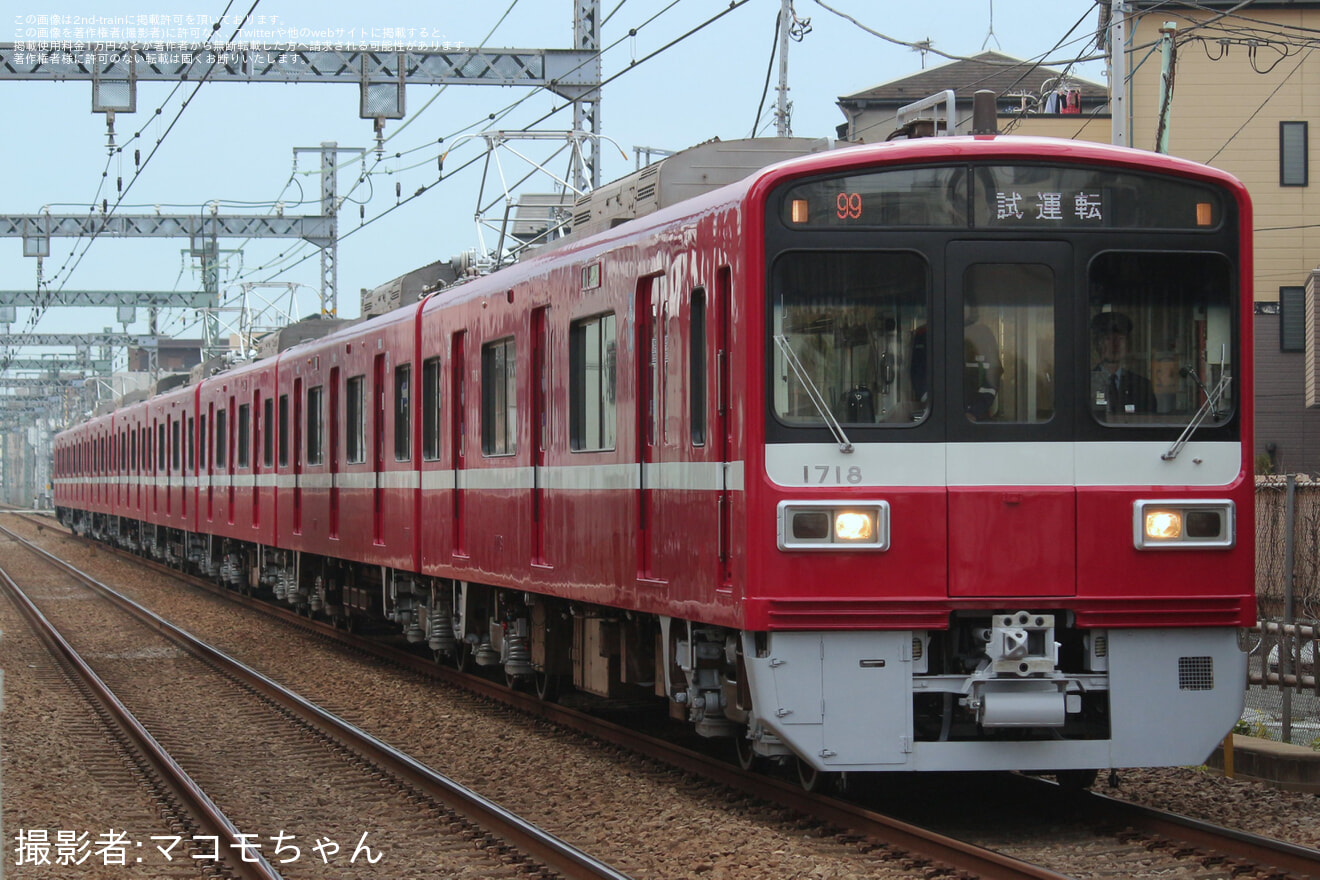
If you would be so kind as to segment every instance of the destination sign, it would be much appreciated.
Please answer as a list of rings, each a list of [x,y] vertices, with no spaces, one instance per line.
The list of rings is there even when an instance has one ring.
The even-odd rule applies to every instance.
[[[1223,221],[1223,196],[1212,188],[1187,181],[1086,166],[1022,165],[924,167],[887,170],[807,182],[788,189],[782,201],[782,219],[788,228],[905,227],[1112,229],[1217,229]]]

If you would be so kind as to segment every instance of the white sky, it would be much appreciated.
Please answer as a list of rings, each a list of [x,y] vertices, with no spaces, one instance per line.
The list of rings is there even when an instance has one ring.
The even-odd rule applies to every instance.
[[[373,147],[372,123],[358,118],[358,90],[351,85],[204,84],[118,209],[126,213],[197,213],[211,199],[231,200],[225,211],[263,213],[279,197],[290,214],[318,212],[319,181],[315,173],[290,181],[294,149],[332,140],[345,147]],[[341,317],[356,317],[360,292],[412,269],[477,246],[475,213],[482,166],[480,140],[453,144],[456,134],[476,132],[491,115],[523,100],[497,127],[517,130],[565,101],[546,92],[489,86],[436,88],[411,85],[407,93],[408,124],[387,123],[386,162],[367,161],[376,172],[353,192],[369,220],[394,206],[396,182],[405,197],[436,181],[436,155],[452,146],[443,183],[359,231],[359,203],[344,203],[340,218],[339,303]],[[602,132],[627,152],[626,158],[608,144],[601,148],[606,182],[634,169],[634,146],[680,149],[717,136],[727,140],[750,135],[765,80],[779,0],[752,0],[606,86],[601,105]],[[115,135],[124,152],[107,163],[104,117],[90,112],[90,83],[3,82],[0,91],[8,133],[0,144],[0,210],[7,214],[84,213],[93,200],[116,199],[116,180],[134,178],[133,150],[148,155],[195,86],[187,85],[169,101],[170,84],[138,84],[136,114],[118,116]],[[281,29],[345,32],[421,29],[464,47],[571,48],[573,0],[522,0],[486,40],[512,0],[478,3],[401,1],[259,0],[243,39],[285,43]],[[984,0],[825,0],[873,29],[903,41],[932,40],[935,49],[955,55],[977,55],[984,45],[1016,57],[1060,60],[1091,53],[1098,11],[1093,0],[998,0]],[[842,119],[836,98],[921,70],[919,53],[873,36],[813,0],[795,0],[797,16],[810,19],[811,31],[788,51],[794,135],[831,138]],[[201,282],[182,240],[100,239],[91,244],[56,238],[43,270],[54,286],[76,289],[200,290]],[[614,75],[729,6],[724,0],[603,0],[604,30],[604,76]],[[140,14],[215,20],[225,0],[119,0],[89,4],[50,0],[6,0],[0,42],[24,42],[42,15],[125,16],[134,26]],[[239,281],[292,281],[302,284],[302,313],[315,308],[320,259],[312,246],[284,239],[245,242],[220,277],[223,291],[236,296]],[[37,332],[89,332],[116,325],[114,310],[51,309],[36,327]],[[0,240],[0,289],[30,289],[37,281],[37,260],[23,257],[19,238]],[[236,0],[216,40],[225,41],[253,0]],[[762,133],[773,135],[776,65],[761,117]],[[161,325],[168,335],[200,336],[171,313]],[[1103,83],[1103,64],[1094,61],[1074,69],[1083,78]],[[563,110],[540,127],[568,129],[572,110]],[[341,194],[354,185],[358,164],[340,171]],[[297,170],[317,172],[318,158],[301,155]],[[28,330],[29,311],[21,308],[13,332]],[[145,309],[129,332],[146,332]],[[548,154],[546,146],[522,145],[536,157]],[[281,253],[294,253],[281,270],[272,267]],[[508,173],[527,167],[506,159]],[[928,54],[927,68],[946,61]],[[179,39],[172,23],[166,41]]]

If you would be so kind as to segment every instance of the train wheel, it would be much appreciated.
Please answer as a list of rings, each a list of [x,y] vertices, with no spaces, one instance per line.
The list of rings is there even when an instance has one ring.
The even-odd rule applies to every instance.
[[[1060,787],[1069,790],[1085,790],[1092,787],[1098,777],[1098,769],[1073,769],[1067,770],[1055,771],[1054,776]]]
[[[759,772],[765,767],[765,758],[755,752],[752,740],[746,736],[740,735],[735,735],[734,740],[736,754],[739,765],[746,772]]]
[[[836,785],[839,774],[830,772],[820,771],[798,756],[795,760],[799,783],[804,790],[811,793],[825,793],[833,789]]]
[[[456,646],[454,651],[451,656],[451,660],[456,668],[459,672],[470,672],[473,666],[472,657],[472,647],[465,641],[459,641]]]
[[[535,693],[539,699],[545,702],[556,702],[559,694],[559,676],[551,673],[536,671],[533,676]]]

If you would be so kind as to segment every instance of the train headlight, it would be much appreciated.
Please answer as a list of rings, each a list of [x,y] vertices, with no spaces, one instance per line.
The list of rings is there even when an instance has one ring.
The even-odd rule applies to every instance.
[[[1170,540],[1180,538],[1182,531],[1182,517],[1180,511],[1148,511],[1145,515],[1145,535],[1148,540]]]
[[[889,508],[887,502],[868,502],[864,504],[840,501],[784,501],[779,504],[777,512],[778,526],[778,547],[785,550],[887,550],[889,545]]]
[[[1235,506],[1232,501],[1221,499],[1194,499],[1176,501],[1142,500],[1134,502],[1134,545],[1138,550],[1228,548],[1235,546]]]
[[[836,511],[834,518],[834,536],[837,541],[853,543],[863,543],[872,541],[875,533],[875,525],[873,513],[865,511]]]

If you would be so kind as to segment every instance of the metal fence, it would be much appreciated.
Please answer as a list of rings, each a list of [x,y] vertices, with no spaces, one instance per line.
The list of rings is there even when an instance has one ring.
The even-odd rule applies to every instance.
[[[1320,482],[1304,476],[1257,477],[1256,505],[1256,587],[1259,625],[1249,633],[1251,651],[1246,706],[1238,731],[1320,749],[1320,689],[1315,662],[1320,643]]]

